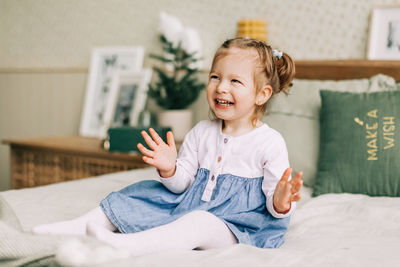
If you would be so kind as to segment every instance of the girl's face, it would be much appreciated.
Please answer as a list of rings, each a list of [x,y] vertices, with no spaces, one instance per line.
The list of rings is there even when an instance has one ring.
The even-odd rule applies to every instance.
[[[223,120],[227,123],[231,122],[242,126],[251,124],[251,118],[255,111],[256,96],[256,92],[254,80],[254,73],[257,56],[257,52],[249,49],[230,48],[226,53],[219,56],[215,61],[209,76],[209,81],[207,87],[207,99],[210,107],[217,117]]]

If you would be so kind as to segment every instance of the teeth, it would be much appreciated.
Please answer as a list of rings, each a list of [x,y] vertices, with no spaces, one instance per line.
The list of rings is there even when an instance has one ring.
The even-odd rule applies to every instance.
[[[216,101],[218,104],[225,105],[229,105],[234,104],[232,102],[225,100],[221,100],[217,99]]]

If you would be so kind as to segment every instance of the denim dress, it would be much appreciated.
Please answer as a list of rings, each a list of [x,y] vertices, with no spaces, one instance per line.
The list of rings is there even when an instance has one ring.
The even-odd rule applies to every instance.
[[[242,176],[230,173],[224,173],[229,169],[237,173],[246,173],[246,165],[229,161],[235,159],[240,161],[241,155],[247,152],[240,153],[236,146],[224,154],[220,144],[227,143],[227,138],[231,138],[232,143],[241,144],[246,140],[240,139],[235,143],[235,138],[224,135],[220,130],[221,124],[208,122],[194,128],[193,139],[198,146],[203,143],[195,138],[206,138],[205,144],[211,144],[206,150],[196,149],[195,157],[200,166],[190,178],[190,185],[182,192],[173,192],[164,183],[154,180],[146,180],[128,186],[117,192],[110,193],[100,204],[106,215],[121,233],[133,233],[142,231],[169,223],[194,210],[203,210],[212,213],[225,223],[236,237],[239,243],[247,244],[262,248],[278,248],[282,243],[289,224],[289,215],[278,218],[272,216],[267,206],[267,196],[272,200],[273,190],[265,191],[268,186],[274,189],[276,183],[287,166],[288,162],[283,163],[279,162],[283,167],[278,168],[274,165],[269,166],[265,160],[260,162],[265,170],[267,165],[270,169],[263,171],[267,175],[253,176],[258,172],[252,172],[250,176]],[[228,168],[219,168],[214,164],[208,164],[213,155],[224,155],[227,160],[225,164]],[[278,174],[272,184],[268,185],[265,181],[265,177],[276,170]],[[188,170],[188,166],[180,165],[178,159],[177,168]],[[246,137],[250,140],[254,140],[256,133]],[[263,134],[269,127],[265,128],[258,134]],[[184,144],[192,140],[185,138]],[[214,145],[210,138],[217,140]],[[275,157],[276,153],[269,152],[271,155]],[[183,145],[181,149],[189,149]],[[247,159],[253,161],[246,156],[243,162]],[[248,144],[242,149],[248,149]],[[240,168],[236,172],[233,168]],[[235,153],[240,156],[235,158]],[[264,147],[265,150],[272,147]],[[220,162],[221,156],[217,156]]]

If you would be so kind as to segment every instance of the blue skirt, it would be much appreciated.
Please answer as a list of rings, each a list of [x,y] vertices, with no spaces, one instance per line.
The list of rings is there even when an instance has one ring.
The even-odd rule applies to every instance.
[[[289,224],[289,218],[276,218],[271,215],[266,208],[266,199],[262,189],[262,183],[263,177],[255,178],[245,178],[227,174],[219,175],[210,201],[206,202],[201,199],[204,190],[209,178],[209,170],[201,168],[197,173],[193,184],[184,192],[180,194],[171,193],[160,181],[148,180],[130,185],[117,192],[110,193],[100,204],[106,215],[121,233],[134,233],[166,224],[171,222],[194,210],[204,210],[212,213],[226,223],[240,243],[247,244],[263,248],[278,248],[282,243]]]

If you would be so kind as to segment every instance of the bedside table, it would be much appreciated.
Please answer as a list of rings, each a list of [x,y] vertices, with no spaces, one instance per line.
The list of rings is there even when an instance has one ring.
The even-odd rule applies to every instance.
[[[77,179],[126,170],[150,166],[143,162],[141,154],[130,154],[112,153],[105,151],[102,147],[102,140],[95,138],[89,138],[77,136],[69,136],[67,137],[57,137],[26,139],[12,140],[3,140],[3,143],[10,145],[11,151],[11,187],[14,189],[27,187],[31,187]]]

